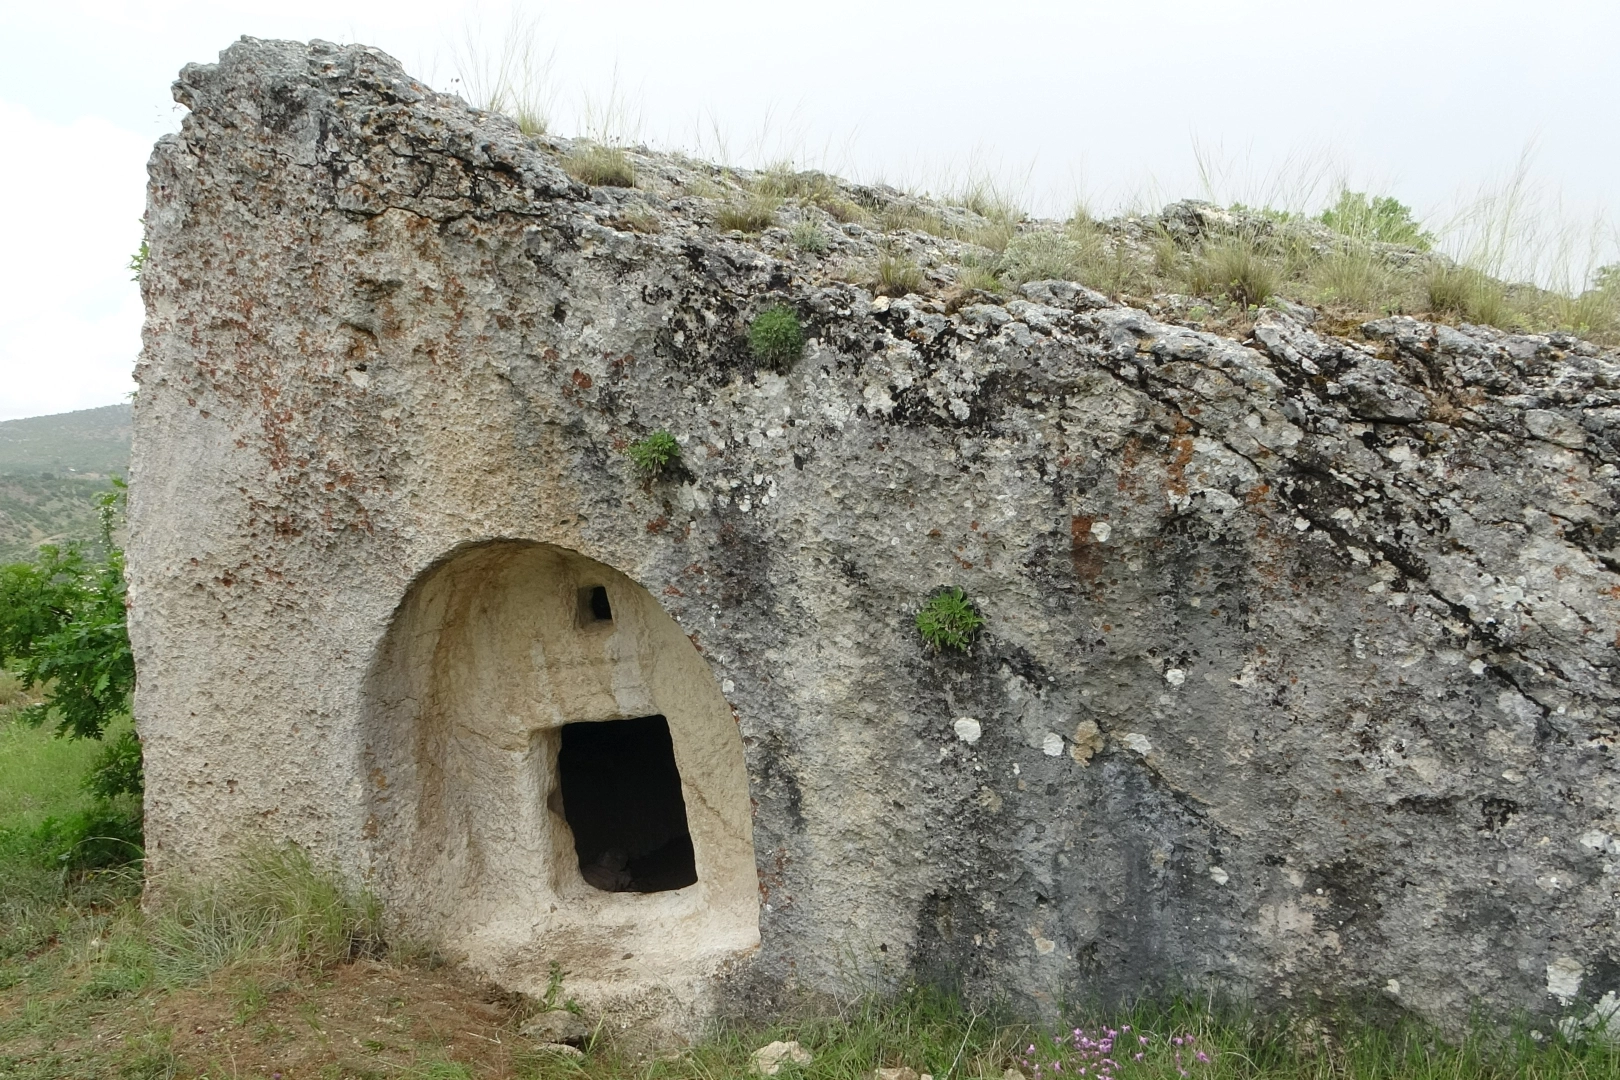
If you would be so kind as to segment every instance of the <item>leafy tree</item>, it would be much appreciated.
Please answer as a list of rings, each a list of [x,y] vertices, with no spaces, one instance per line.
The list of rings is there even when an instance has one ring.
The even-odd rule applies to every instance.
[[[20,711],[20,720],[38,726],[54,714],[59,736],[100,739],[110,722],[129,710],[135,672],[127,631],[125,604],[124,555],[113,543],[113,528],[126,492],[122,481],[115,481],[115,489],[101,497],[101,543],[97,551],[77,542],[42,546],[32,560],[0,566],[0,665],[13,666],[24,688],[43,687],[44,700]],[[102,796],[141,791],[139,741],[130,733],[106,745],[88,781],[91,790]]]

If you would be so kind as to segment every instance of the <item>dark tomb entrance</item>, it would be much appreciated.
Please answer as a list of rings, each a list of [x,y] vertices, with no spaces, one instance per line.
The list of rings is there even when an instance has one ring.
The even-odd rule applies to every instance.
[[[697,882],[693,849],[669,727],[663,715],[562,726],[558,764],[564,816],[572,832],[581,873],[589,884],[605,891],[658,892],[682,888]]]

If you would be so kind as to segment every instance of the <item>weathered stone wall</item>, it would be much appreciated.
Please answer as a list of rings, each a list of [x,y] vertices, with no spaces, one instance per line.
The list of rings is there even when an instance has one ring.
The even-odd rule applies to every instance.
[[[563,145],[429,91],[375,50],[245,40],[176,83],[190,116],[151,161],[146,342],[137,403],[129,566],[153,866],[204,869],[252,837],[293,838],[381,891],[403,923],[414,918],[393,837],[373,813],[399,752],[371,699],[397,610],[445,557],[486,540],[540,541],[618,569],[653,595],[699,650],[729,704],[745,752],[762,944],[699,970],[687,1017],[767,1003],[789,986],[845,994],[919,973],[1014,997],[1026,1007],[1193,983],[1273,1002],[1371,994],[1453,1023],[1473,1005],[1544,1013],[1619,987],[1620,796],[1615,768],[1620,359],[1579,341],[1389,319],[1333,334],[1307,312],[1266,312],[1243,343],[1173,325],[1066,283],[1034,283],[1003,305],[878,298],[836,278],[883,238],[823,216],[830,250],[798,252],[780,228],[753,239],[713,230],[720,170],[638,153],[639,190],[583,187],[559,167]],[[941,583],[963,586],[989,619],[970,656],[927,652],[911,625],[917,606]],[[780,372],[749,359],[745,322],[770,302],[795,306],[812,336],[802,360]],[[515,986],[534,990],[557,943],[518,927],[506,966],[471,957]],[[681,438],[682,469],[644,481],[620,450],[658,427]],[[933,293],[949,284],[952,242],[899,232],[884,240],[921,258]]]

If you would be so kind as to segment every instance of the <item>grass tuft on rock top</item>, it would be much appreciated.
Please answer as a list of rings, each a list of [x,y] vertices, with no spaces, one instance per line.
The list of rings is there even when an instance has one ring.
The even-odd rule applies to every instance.
[[[949,588],[936,593],[924,604],[915,617],[916,627],[924,642],[937,652],[948,648],[964,652],[969,651],[974,637],[985,621],[961,588]]]
[[[639,472],[651,479],[662,474],[678,461],[680,456],[679,442],[668,430],[660,429],[629,445],[625,452]]]
[[[754,357],[762,363],[780,369],[786,368],[799,359],[803,352],[805,338],[801,324],[794,309],[785,305],[774,305],[767,308],[753,319],[748,332],[749,344]]]
[[[620,149],[591,144],[575,147],[564,160],[565,171],[576,180],[592,186],[634,187],[636,183],[634,168],[627,155]]]
[[[874,269],[870,285],[876,295],[898,298],[922,291],[925,280],[923,270],[915,260],[904,254],[883,254],[879,258]]]
[[[774,225],[781,200],[773,196],[757,194],[747,198],[728,203],[716,212],[715,227],[723,232],[738,231],[748,234],[758,233]]]

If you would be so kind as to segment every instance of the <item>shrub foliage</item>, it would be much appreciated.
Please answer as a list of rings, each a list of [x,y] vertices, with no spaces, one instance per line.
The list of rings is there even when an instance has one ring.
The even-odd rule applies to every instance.
[[[123,552],[113,544],[113,527],[124,490],[121,482],[102,501],[102,542],[99,554],[78,543],[42,546],[33,559],[0,567],[0,665],[14,667],[24,689],[43,687],[43,699],[18,711],[21,721],[38,726],[54,715],[59,735],[99,740],[112,720],[128,711],[135,680],[135,667],[127,633]],[[110,743],[92,773],[91,789],[105,796],[141,790],[138,740],[130,734]]]
[[[764,309],[750,324],[748,336],[750,347],[756,359],[765,364],[784,369],[799,359],[803,351],[805,339],[802,327],[794,309],[785,305],[775,305]]]
[[[916,626],[925,643],[937,651],[947,648],[968,652],[977,631],[983,626],[984,620],[961,588],[950,588],[938,592],[926,602],[916,615]]]
[[[661,429],[629,445],[625,452],[639,471],[650,478],[660,475],[680,459],[680,447],[674,436],[666,430]]]

